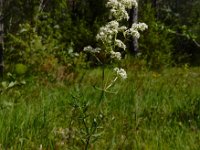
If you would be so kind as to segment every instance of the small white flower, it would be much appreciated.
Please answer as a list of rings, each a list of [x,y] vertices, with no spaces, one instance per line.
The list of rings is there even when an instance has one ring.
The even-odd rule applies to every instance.
[[[128,20],[129,18],[128,12],[127,12],[125,7],[123,6],[120,7],[115,9],[113,9],[110,11],[111,17],[112,15],[115,19],[116,17],[116,20],[120,21],[120,20],[124,19]]]
[[[111,40],[113,39],[114,35],[118,33],[119,23],[115,20],[110,22],[109,22],[104,26],[100,28],[99,32],[96,37],[97,41],[102,41],[104,43],[112,43]]]
[[[138,39],[139,39],[140,35],[140,34],[137,29],[131,28],[127,30],[123,33],[127,36],[130,35]]]
[[[101,48],[93,48],[90,46],[86,46],[88,47],[84,47],[83,51],[93,53],[99,53],[101,50]]]
[[[120,40],[116,39],[115,41],[116,47],[117,45],[120,49],[121,48],[125,50],[126,49],[126,45]]]
[[[107,7],[116,8],[120,6],[122,4],[117,1],[119,0],[109,0],[106,5]]]
[[[127,7],[125,8],[129,8],[129,9],[134,6],[135,7],[139,6],[138,5],[136,0],[120,0],[123,5]]]
[[[144,23],[133,23],[131,29],[134,30],[138,30],[143,31],[149,27]]]
[[[121,60],[121,54],[122,53],[118,52],[111,51],[110,54],[111,54],[111,58],[119,60]]]
[[[104,36],[104,32],[100,32],[99,34],[100,36]]]
[[[125,70],[122,68],[116,68],[118,67],[114,68],[114,70],[117,74],[119,76],[123,79],[126,79],[127,78],[127,74]]]
[[[147,29],[148,29],[148,28],[147,24],[143,23],[139,23],[138,26],[139,24],[139,30],[143,31]]]
[[[129,9],[133,7],[133,6],[136,7],[137,7],[137,1],[135,0],[109,0],[106,5],[107,7],[111,8],[110,14],[119,21],[123,19],[124,19],[128,20],[129,18],[128,12],[126,11],[127,7]]]
[[[139,32],[135,30],[134,32],[134,29],[131,33],[132,36],[138,39],[140,38],[140,33]]]
[[[90,46],[86,46],[88,47],[84,47],[83,51],[89,52],[93,51],[93,48]]]
[[[121,32],[123,32],[128,29],[127,28],[126,26],[121,26],[121,28],[120,26],[118,30]]]
[[[126,35],[130,35],[134,37],[139,38],[140,37],[140,33],[137,31],[140,31],[138,30],[143,31],[149,27],[144,23],[133,23],[130,29],[127,30],[123,33]]]
[[[98,47],[94,49],[94,53],[100,53],[101,49],[101,48]]]

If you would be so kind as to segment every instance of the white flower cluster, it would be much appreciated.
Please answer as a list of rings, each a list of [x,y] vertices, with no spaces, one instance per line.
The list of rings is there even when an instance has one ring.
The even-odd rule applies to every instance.
[[[120,48],[124,49],[125,51],[126,47],[126,46],[121,40],[117,39],[115,41],[116,46],[118,46]]]
[[[101,27],[99,32],[96,37],[97,41],[101,41],[105,44],[112,45],[113,43],[113,41],[118,32],[124,32],[127,28],[128,27],[124,26],[119,27],[119,23],[115,20],[110,22],[109,23],[102,27]],[[115,39],[115,45],[125,50],[126,49],[126,45],[120,40],[119,39]]]
[[[86,46],[88,47],[84,47],[83,51],[91,53],[100,53],[101,49],[101,48],[96,47],[98,48],[93,48],[90,46]]]
[[[115,36],[118,32],[119,24],[116,20],[110,22],[104,26],[100,28],[99,32],[96,37],[97,41],[101,40],[104,44],[105,43],[111,44],[113,40],[114,34]]]
[[[133,23],[130,29],[129,29],[125,31],[125,35],[130,35],[134,37],[139,38],[140,37],[140,33],[137,31],[140,31],[138,30],[143,31],[149,27],[144,23]]]
[[[127,7],[129,9],[134,6],[137,7],[137,1],[135,0],[109,0],[106,5],[108,7],[112,9],[110,11],[112,16],[116,18],[117,21],[118,19],[118,21],[123,19],[127,19],[128,21],[129,17],[128,12],[126,10]]]
[[[111,54],[111,58],[114,59],[121,60],[121,54],[122,53],[118,52],[111,51],[110,54]]]
[[[118,28],[118,31],[123,32],[128,29],[127,28],[126,26],[122,26]]]
[[[136,23],[132,24],[131,28],[127,28],[126,26],[121,26],[119,22],[123,20],[124,19],[128,20],[129,19],[129,15],[127,11],[127,9],[131,9],[133,7],[138,7],[137,0],[108,0],[106,6],[111,9],[110,10],[110,14],[114,19],[106,24],[105,26],[101,27],[97,35],[96,36],[96,40],[101,43],[101,48],[93,48],[90,46],[84,47],[84,51],[92,53],[103,53],[110,54],[110,57],[113,59],[121,60],[121,56],[122,57],[120,52],[115,52],[115,47],[121,48],[126,51],[126,46],[121,40],[117,39],[118,37],[118,33],[123,33],[124,37],[131,36],[132,36],[139,39],[140,35],[139,31],[143,31],[149,27],[144,23]],[[122,79],[126,79],[127,75],[125,70],[121,68],[114,68],[114,72],[115,71],[117,75],[116,79],[117,79],[119,75]]]
[[[138,30],[143,31],[149,27],[144,23],[133,23],[131,28],[135,30]]]
[[[121,68],[116,68],[118,67],[114,68],[114,70],[117,74],[119,76],[123,79],[126,79],[127,78],[127,74],[125,70]]]
[[[134,5],[134,7],[138,7],[138,4],[136,0],[119,0],[126,8],[131,9]]]

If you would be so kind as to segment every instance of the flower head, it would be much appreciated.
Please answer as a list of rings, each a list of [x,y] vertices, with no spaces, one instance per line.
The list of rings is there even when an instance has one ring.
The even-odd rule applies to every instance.
[[[129,35],[138,39],[139,39],[140,35],[140,33],[138,31],[131,28],[129,29],[124,32],[125,36],[129,36]]]
[[[101,49],[101,48],[96,47],[98,48],[93,48],[90,46],[86,46],[88,47],[84,47],[83,51],[93,53],[100,53]]]
[[[110,54],[111,54],[111,58],[119,60],[121,60],[121,54],[122,53],[118,52],[111,51]]]
[[[139,6],[138,5],[136,0],[118,0],[121,1],[121,2],[125,7],[130,9],[134,6],[135,7]]]
[[[123,32],[128,29],[127,28],[126,26],[122,26],[117,29],[121,32]]]
[[[111,44],[113,39],[114,35],[118,33],[119,23],[115,20],[113,21],[111,21],[104,26],[100,28],[99,32],[96,37],[97,41],[103,41],[101,42],[106,43]]]
[[[121,68],[116,68],[118,67],[114,68],[114,70],[117,74],[119,76],[123,79],[126,79],[127,78],[127,74],[125,70]]]
[[[130,35],[136,38],[139,38],[140,37],[140,33],[137,31],[140,31],[138,30],[143,31],[149,27],[144,23],[133,23],[130,29],[129,29],[125,31],[125,35]]]
[[[124,19],[128,20],[129,18],[128,12],[126,11],[127,7],[129,9],[133,7],[133,6],[136,7],[137,7],[137,1],[135,0],[109,0],[106,5],[107,7],[111,8],[110,12],[111,16],[114,16],[112,17],[117,18],[115,19],[119,21],[123,19]]]
[[[149,27],[144,23],[133,23],[131,27],[132,30],[138,30],[143,31]]]
[[[118,46],[120,48],[124,49],[125,51],[126,47],[126,46],[121,40],[117,39],[115,41],[116,46]]]

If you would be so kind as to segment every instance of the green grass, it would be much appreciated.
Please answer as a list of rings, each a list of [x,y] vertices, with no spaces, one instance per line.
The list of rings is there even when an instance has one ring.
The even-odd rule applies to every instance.
[[[28,78],[26,85],[20,86],[16,86],[10,89],[2,91],[0,97],[0,141],[1,149],[11,150],[12,149],[57,149],[95,149],[100,150],[109,149],[113,150],[121,149],[128,150],[132,149],[159,150],[177,149],[184,150],[196,150],[200,149],[200,68],[178,68],[166,69],[161,72],[148,71],[144,69],[138,70],[132,67],[128,67],[128,80],[118,82],[111,88],[117,94],[105,93],[102,98],[102,92],[94,87],[100,87],[101,83],[101,72],[99,69],[88,71],[84,76],[79,78],[71,84],[66,83],[51,83],[40,79]],[[106,69],[106,76],[105,81],[112,79],[112,72]]]

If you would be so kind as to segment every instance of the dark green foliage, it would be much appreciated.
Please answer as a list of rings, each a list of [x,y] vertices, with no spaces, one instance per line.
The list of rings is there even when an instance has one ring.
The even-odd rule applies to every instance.
[[[173,48],[172,42],[172,38],[165,27],[165,25],[156,19],[155,15],[155,11],[150,4],[147,4],[143,5],[141,9],[142,9],[140,13],[139,11],[140,17],[140,22],[145,22],[148,26],[148,30],[144,33],[142,34],[140,39],[139,40],[140,46],[140,50],[142,54],[142,59],[145,59],[147,64],[150,68],[159,69],[163,67],[170,66],[173,62],[172,58]]]
[[[30,57],[30,53],[25,54],[30,47],[31,40],[37,40],[40,38],[40,43],[45,51],[36,50],[42,59],[43,58],[43,53],[47,53],[45,55],[52,55],[62,61],[67,59],[64,58],[68,52],[68,48],[72,46],[74,52],[81,52],[84,46],[89,45],[96,46],[95,36],[101,26],[108,21],[108,11],[105,6],[106,0],[68,0],[46,0],[42,1],[38,0],[6,0],[4,3],[4,20],[6,37],[5,42],[6,54],[5,60],[8,65],[12,59],[12,63],[30,63],[27,58]],[[165,0],[157,1],[146,0],[139,2],[139,21],[147,23],[150,29],[144,33],[139,41],[140,45],[140,50],[147,65],[155,69],[160,68],[163,66],[169,66],[172,64],[184,63],[199,64],[199,48],[198,44],[200,39],[199,20],[200,13],[199,8],[200,4],[199,1],[195,0],[191,2],[189,1],[178,0],[174,1],[163,1]],[[24,26],[28,24],[34,33],[29,34],[29,32],[19,33],[22,28],[20,25]],[[38,59],[36,54],[31,56],[36,64],[37,64]],[[19,57],[23,51],[23,57]]]
[[[7,69],[10,68],[11,64],[20,63],[25,64],[29,67],[28,71],[29,70],[35,71],[42,67],[42,65],[47,63],[45,61],[49,58],[53,58],[54,61],[49,63],[54,64],[55,61],[62,65],[67,65],[77,63],[77,60],[73,60],[75,56],[81,55],[81,60],[80,58],[78,64],[85,63],[80,61],[84,61],[83,55],[80,53],[83,49],[84,46],[93,43],[95,46],[95,37],[96,33],[101,25],[104,21],[102,19],[106,11],[104,5],[104,1],[97,3],[93,1],[74,1],[74,3],[70,3],[70,1],[62,0],[43,1],[37,0],[31,1],[15,0],[17,1],[9,0],[11,1],[6,1],[4,9],[6,15],[5,28],[6,33],[5,46],[5,63],[10,65],[7,65]]]
[[[157,24],[158,28],[154,35],[157,34],[162,35],[159,39],[163,40],[161,39],[165,39],[165,48],[161,46],[163,51],[167,51],[168,48],[170,48],[171,56],[170,56],[174,65],[178,65],[186,63],[189,63],[193,65],[199,65],[199,57],[200,41],[199,31],[200,33],[199,23],[200,13],[199,8],[200,4],[198,0],[189,1],[179,0],[171,0],[167,1],[161,0],[150,1],[152,0],[140,1],[140,10],[139,17],[143,22],[143,18],[145,15],[149,16],[149,21],[147,20],[147,24],[151,27],[154,21]],[[154,10],[153,14],[147,10],[150,9],[145,5],[152,5],[151,10]],[[157,38],[154,36],[148,38]],[[167,49],[167,42],[169,46]],[[160,31],[164,32],[161,34]],[[143,43],[148,45],[148,43]],[[157,43],[154,43],[154,47],[155,45]],[[163,56],[165,60],[165,58],[167,57]],[[163,29],[164,26],[164,31]]]
[[[160,16],[159,20],[163,22],[169,29],[173,31],[171,33],[173,37],[172,43],[174,46],[175,50],[173,54],[174,59],[177,64],[184,63],[189,63],[193,65],[198,65],[200,64],[199,59],[198,60],[200,54],[199,53],[200,47],[199,42],[200,44],[200,35],[199,37],[200,27],[199,29],[200,23],[199,19],[200,17],[200,12],[199,8],[200,6],[200,2],[196,0],[192,1],[188,1],[178,0],[176,2],[172,1],[161,2],[162,6],[159,11],[160,11]]]
[[[56,51],[60,49],[63,47],[59,47],[59,44],[57,40],[52,38],[46,38],[39,35],[36,30],[37,29],[36,27],[32,27],[31,25],[27,23],[28,24],[21,24],[20,27],[19,31],[16,35],[12,34],[7,34],[7,39],[5,53],[6,56],[10,56],[7,59],[8,62],[17,63],[23,63],[30,67],[35,68],[40,65],[44,63],[43,61],[45,57],[47,57],[52,54],[58,52]]]

